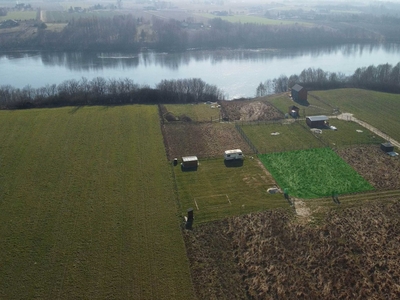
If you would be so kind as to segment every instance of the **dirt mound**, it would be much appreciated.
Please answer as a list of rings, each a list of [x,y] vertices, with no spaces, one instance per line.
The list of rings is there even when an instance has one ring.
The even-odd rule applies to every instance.
[[[392,203],[369,205],[365,207],[331,211],[327,216],[322,226],[316,227],[297,222],[291,214],[281,211],[271,211],[232,218],[222,221],[196,227],[193,231],[184,232],[195,288],[200,299],[364,299],[399,299],[400,293],[398,282],[400,275],[399,261],[400,233],[399,221],[400,213],[400,202],[394,201]]]
[[[229,101],[220,101],[221,108],[221,112],[223,119],[231,121],[257,121],[276,120],[284,118],[284,116],[281,112],[271,105],[267,103],[259,101],[243,100],[238,101],[236,100]]]

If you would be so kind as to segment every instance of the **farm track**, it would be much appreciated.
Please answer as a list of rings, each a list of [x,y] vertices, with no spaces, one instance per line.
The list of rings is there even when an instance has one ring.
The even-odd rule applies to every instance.
[[[343,204],[352,204],[356,201],[370,202],[380,200],[391,200],[400,199],[400,189],[395,190],[389,190],[375,191],[357,194],[345,195],[339,197],[340,202]],[[323,198],[319,198],[311,200],[305,200],[309,203],[320,203],[332,202],[332,197],[325,197]]]

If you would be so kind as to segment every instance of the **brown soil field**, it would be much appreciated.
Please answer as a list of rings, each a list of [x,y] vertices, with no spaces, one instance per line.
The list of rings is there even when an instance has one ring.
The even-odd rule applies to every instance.
[[[233,121],[261,121],[276,120],[284,118],[284,115],[280,111],[270,104],[266,102],[258,101],[244,100],[238,101],[232,100],[230,101],[220,101],[219,103],[221,106],[221,112],[223,119]]]
[[[381,204],[369,204],[362,207],[332,210],[326,216],[322,226],[318,226],[302,223],[290,213],[277,210],[240,216],[198,226],[191,231],[183,232],[189,258],[194,286],[199,299],[379,299],[400,299],[400,277],[399,258],[400,240],[400,202],[394,200]]]
[[[336,150],[337,153],[362,176],[376,188],[380,190],[399,189],[400,185],[399,175],[400,173],[400,161],[399,157],[391,157],[380,149],[380,145],[371,145],[369,146],[361,146],[345,148]]]
[[[200,158],[217,157],[223,157],[224,150],[240,148],[246,155],[253,152],[237,131],[233,124],[221,123],[212,123],[174,122],[172,123],[165,123],[162,127],[168,160],[171,160],[176,157],[195,155]]]

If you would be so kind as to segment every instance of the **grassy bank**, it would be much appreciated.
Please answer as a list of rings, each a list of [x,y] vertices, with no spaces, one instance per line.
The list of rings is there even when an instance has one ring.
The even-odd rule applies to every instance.
[[[176,214],[176,203],[170,172],[167,163],[155,106],[127,106],[113,108],[95,107],[76,109],[70,108],[0,112],[0,217],[2,221],[0,227],[0,299],[107,299],[174,299],[193,298],[187,260]]]

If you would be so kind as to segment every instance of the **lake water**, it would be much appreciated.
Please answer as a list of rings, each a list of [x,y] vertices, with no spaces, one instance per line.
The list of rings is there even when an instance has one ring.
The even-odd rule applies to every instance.
[[[20,88],[29,85],[35,88],[41,87],[47,84],[58,84],[66,80],[74,79],[78,80],[84,77],[91,79],[98,77],[121,79],[128,78],[139,84],[143,84],[153,87],[163,79],[169,79],[200,78],[207,83],[215,85],[225,92],[227,99],[246,97],[254,97],[256,89],[260,82],[286,75],[298,74],[303,70],[309,68],[319,68],[329,72],[340,72],[350,76],[357,68],[388,63],[394,65],[400,62],[400,45],[394,44],[385,44],[381,45],[345,45],[339,46],[281,50],[243,50],[221,51],[190,51],[183,53],[163,53],[145,52],[138,54],[128,53],[44,52],[28,52],[0,53],[0,85],[10,85]]]

